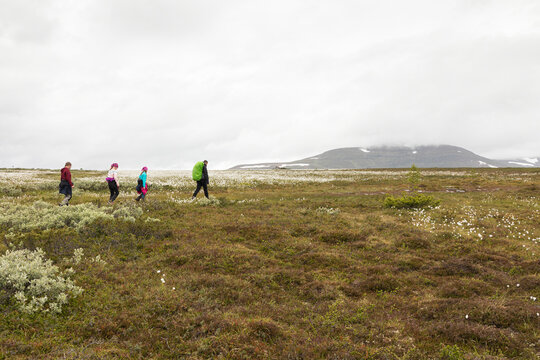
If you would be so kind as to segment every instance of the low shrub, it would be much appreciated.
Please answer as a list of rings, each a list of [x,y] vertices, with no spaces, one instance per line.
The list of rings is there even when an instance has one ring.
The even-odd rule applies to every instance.
[[[361,242],[365,242],[367,238],[367,233],[361,233],[346,231],[337,231],[335,232],[325,232],[321,234],[319,238],[323,242],[331,244],[352,243]]]
[[[320,214],[335,215],[339,214],[340,213],[340,209],[336,208],[323,207],[319,207],[316,211]]]
[[[38,312],[47,312],[60,313],[63,305],[67,304],[69,296],[77,296],[82,292],[82,288],[75,285],[69,277],[70,270],[63,272],[59,271],[58,267],[52,264],[52,261],[45,258],[45,254],[40,248],[33,251],[26,249],[21,250],[7,251],[0,259],[0,290],[5,292],[16,301],[20,311],[30,314]]]
[[[300,237],[304,236],[308,237],[316,235],[318,231],[316,227],[314,226],[297,226],[290,231],[291,236],[296,237]]]
[[[382,205],[387,208],[405,209],[422,208],[432,208],[437,206],[440,204],[440,200],[436,199],[432,196],[421,194],[414,195],[404,195],[400,197],[396,197],[390,196],[386,197]]]
[[[191,199],[189,200],[179,201],[177,202],[191,203],[195,205],[206,206],[220,206],[222,205],[221,200],[212,196],[209,198],[204,197],[200,198],[196,198],[192,200]]]
[[[395,241],[395,245],[398,247],[413,249],[428,249],[431,245],[429,241],[426,237],[425,233],[415,229],[399,234],[398,238]]]
[[[122,207],[111,213],[111,208],[100,208],[93,204],[88,203],[66,207],[62,207],[41,201],[37,201],[32,204],[26,205],[7,203],[0,203],[0,225],[7,228],[12,231],[27,232],[36,229],[42,230],[66,227],[71,227],[79,230],[85,226],[98,220],[116,219],[120,219],[134,222],[136,217],[137,218],[143,214],[140,208],[133,206]]]
[[[405,272],[416,271],[422,268],[425,264],[425,260],[423,258],[417,257],[416,257],[408,259],[402,260],[397,263],[399,272]]]
[[[456,345],[451,346],[449,344],[448,346],[444,346],[441,350],[440,355],[440,359],[443,360],[460,360],[464,359],[464,355],[460,348]]]
[[[522,289],[528,291],[533,291],[536,289],[540,289],[540,276],[538,275],[529,275],[527,276],[521,277],[519,281],[521,288]]]
[[[258,339],[267,343],[273,343],[278,340],[284,337],[284,335],[280,327],[277,323],[270,319],[256,319],[258,320],[253,320],[248,323],[248,327],[253,337]]]
[[[350,297],[361,297],[364,293],[371,292],[389,292],[394,291],[398,289],[400,285],[399,281],[392,277],[384,275],[376,275],[365,279],[361,281],[355,281],[342,287],[343,292]]]
[[[436,275],[443,276],[474,276],[480,272],[479,268],[465,259],[450,259],[445,261],[444,261],[439,264],[432,267],[432,273]]]
[[[23,193],[22,189],[15,187],[7,187],[1,191],[4,196],[15,197],[21,196]]]
[[[107,186],[107,182],[103,179],[104,180],[98,179],[100,180],[92,179],[78,179],[76,185],[78,190],[93,191],[104,191],[109,188]]]
[[[120,222],[109,219],[98,219],[90,225],[83,228],[78,232],[81,236],[81,238],[86,238],[93,242],[99,240],[100,243],[119,242],[125,242],[127,236],[133,236],[139,239],[148,239],[152,238],[159,239],[163,239],[172,236],[172,231],[169,225],[160,221],[135,221],[137,222],[126,221]]]
[[[472,279],[459,279],[461,280],[456,280],[445,282],[441,285],[439,290],[442,297],[447,298],[471,298],[477,296],[487,296],[492,295],[494,291],[492,287],[487,283],[480,280]]]
[[[114,211],[112,214],[114,218],[118,218],[126,220],[126,221],[135,222],[136,218],[140,217],[143,214],[143,210],[139,207],[133,206],[123,206]]]
[[[435,321],[425,326],[424,330],[431,337],[436,336],[444,339],[449,342],[458,343],[475,346],[481,344],[485,347],[503,354],[508,354],[510,358],[518,358],[521,351],[521,344],[524,340],[523,337],[508,329],[499,329],[495,327],[478,324],[468,321]]]

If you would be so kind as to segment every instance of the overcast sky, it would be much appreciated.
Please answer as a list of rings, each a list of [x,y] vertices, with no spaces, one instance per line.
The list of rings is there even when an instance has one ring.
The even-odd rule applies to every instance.
[[[446,144],[461,146],[487,157],[505,158],[540,155],[540,4],[538,0],[465,1],[303,0],[243,1],[81,0],[73,1],[23,0],[0,0],[0,167],[61,167],[67,159],[77,167],[103,169],[114,161],[124,168],[191,168],[194,162],[207,157],[211,168],[226,168],[239,163],[296,160],[334,148],[352,146]]]

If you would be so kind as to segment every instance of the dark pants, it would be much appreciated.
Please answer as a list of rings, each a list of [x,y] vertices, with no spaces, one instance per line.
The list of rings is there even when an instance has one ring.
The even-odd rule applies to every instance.
[[[202,186],[206,198],[209,198],[208,189],[208,185],[206,181],[204,180],[201,180],[197,181],[197,187],[194,193],[193,192],[193,197],[196,197]]]
[[[69,201],[72,197],[72,188],[70,184],[65,180],[60,181],[59,189],[59,193],[64,195],[65,196],[61,203],[60,202],[60,206],[69,205]]]
[[[110,192],[110,197],[109,202],[111,203],[115,201],[119,194],[119,189],[117,184],[116,181],[108,181],[108,184]]]

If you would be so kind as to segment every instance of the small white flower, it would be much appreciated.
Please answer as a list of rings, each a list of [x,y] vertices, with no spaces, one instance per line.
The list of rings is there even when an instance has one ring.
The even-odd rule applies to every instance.
[[[163,278],[161,278],[161,282],[164,283],[165,283],[165,279]]]
[[[155,271],[159,274],[161,271],[162,270],[159,270]]]
[[[467,320],[469,317],[468,313],[465,317]]]
[[[172,287],[172,290],[175,290],[175,287]]]
[[[511,287],[509,286],[511,285],[507,285],[507,288]]]
[[[518,287],[521,285],[519,283],[515,285]]]

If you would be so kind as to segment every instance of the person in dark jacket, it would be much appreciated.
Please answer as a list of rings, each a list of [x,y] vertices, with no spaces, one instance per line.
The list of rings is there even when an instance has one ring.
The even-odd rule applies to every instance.
[[[70,162],[66,162],[65,167],[61,171],[61,180],[59,186],[59,193],[64,195],[65,197],[59,205],[62,206],[66,205],[67,207],[69,204],[69,202],[72,197],[72,189],[73,185],[71,177],[71,173],[70,170],[72,165]]]
[[[208,162],[209,161],[205,160],[203,162],[202,176],[201,180],[197,181],[197,186],[195,192],[193,193],[192,200],[194,200],[202,187],[204,191],[205,198],[209,198],[208,190],[209,178],[207,170],[207,166]]]

